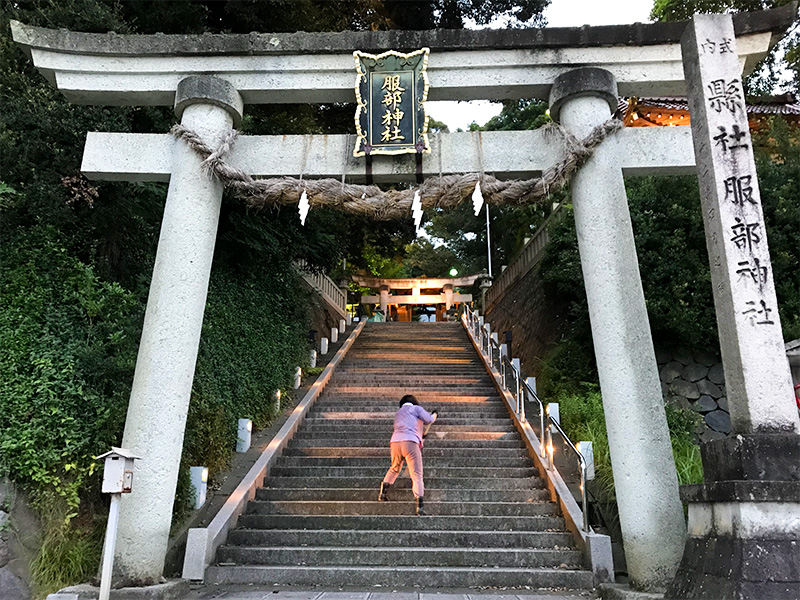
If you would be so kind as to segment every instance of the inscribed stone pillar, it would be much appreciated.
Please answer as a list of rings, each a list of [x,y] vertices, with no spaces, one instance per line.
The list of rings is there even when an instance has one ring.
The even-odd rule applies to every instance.
[[[628,572],[635,587],[646,590],[662,588],[672,579],[681,556],[686,531],[655,357],[639,272],[638,263],[622,173],[616,156],[601,145],[575,176],[571,188],[578,240],[602,395]],[[596,68],[581,68],[563,74],[556,79],[550,95],[551,115],[579,138],[584,137],[596,126],[609,119],[617,104],[617,85],[610,72]]]
[[[798,411],[791,400],[793,393],[778,313],[778,309],[742,84],[742,77],[730,15],[697,15],[682,41],[702,205],[727,393],[733,428],[737,433],[798,431]]]
[[[689,505],[689,536],[678,573],[668,589],[666,598],[705,599],[711,589],[720,600],[800,599],[800,551],[800,427],[783,342],[744,97],[741,71],[731,15],[695,15],[681,40],[708,253],[722,357],[734,436],[701,445],[705,484],[684,486],[681,493]]]
[[[115,563],[115,584],[142,585],[159,583],[163,571],[191,389],[193,380],[223,191],[222,183],[201,170],[201,157],[183,142],[179,141],[174,145],[171,175],[140,344],[122,445],[143,458],[137,462],[132,492],[122,497]],[[208,145],[215,148],[234,123],[241,119],[243,104],[238,92],[228,83],[214,77],[198,76],[185,79],[179,83],[174,108],[183,125],[199,134]]]

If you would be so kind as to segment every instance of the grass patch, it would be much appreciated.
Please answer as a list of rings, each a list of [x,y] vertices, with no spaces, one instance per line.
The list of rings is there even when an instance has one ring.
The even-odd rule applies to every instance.
[[[573,442],[582,441],[591,441],[593,445],[596,478],[594,484],[595,490],[607,501],[615,498],[614,481],[601,394],[596,384],[583,383],[578,386],[581,391],[569,391],[563,387],[551,401],[559,403],[562,427]],[[694,430],[700,417],[692,411],[666,405],[666,412],[672,447],[679,484],[703,483],[703,470],[700,458],[699,446],[695,441]]]

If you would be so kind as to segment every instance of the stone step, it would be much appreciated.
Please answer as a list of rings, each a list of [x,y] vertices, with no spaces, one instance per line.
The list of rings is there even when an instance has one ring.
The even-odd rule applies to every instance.
[[[351,446],[329,447],[288,447],[283,453],[283,457],[317,457],[322,458],[326,457],[341,458],[364,457],[374,457],[388,460],[390,456],[390,450],[387,444],[379,447],[355,447]],[[487,447],[471,448],[452,448],[432,447],[427,443],[424,450],[426,461],[438,458],[444,458],[461,457],[486,458],[512,460],[517,458],[524,459],[530,459],[528,452],[522,448],[491,448]]]
[[[270,476],[266,478],[264,486],[272,488],[296,488],[300,487],[317,488],[365,488],[377,490],[387,469],[381,469],[378,476],[364,476],[322,477]],[[459,477],[432,477],[426,473],[424,480],[427,489],[505,489],[513,490],[543,488],[545,484],[540,477],[510,478],[493,477],[489,479],[466,479]],[[406,470],[393,486],[398,489],[411,489],[411,482]]]
[[[509,490],[505,489],[436,489],[426,488],[425,495],[426,502],[544,502],[550,500],[550,492],[546,489]],[[292,500],[313,501],[321,500],[334,501],[352,501],[363,502],[376,500],[378,493],[378,487],[368,488],[261,488],[256,491],[256,499],[263,501],[273,500],[288,501]],[[413,502],[413,496],[410,488],[398,489],[392,487],[389,496],[390,502]]]
[[[565,531],[558,532],[542,531],[511,531],[415,530],[363,530],[281,529],[269,530],[237,529],[231,531],[227,541],[229,545],[262,546],[290,545],[295,546],[368,546],[413,547],[426,548],[454,546],[460,548],[537,548],[574,549],[574,542],[571,534]]]
[[[349,395],[361,395],[372,394],[376,396],[396,398],[398,402],[405,395],[410,394],[416,396],[421,403],[422,401],[418,394],[424,394],[429,397],[439,394],[447,396],[471,395],[476,396],[492,396],[497,397],[497,392],[493,385],[485,384],[477,384],[466,386],[429,383],[416,385],[405,385],[377,386],[370,383],[365,385],[343,384],[334,386],[336,396]]]
[[[496,568],[474,567],[351,566],[334,566],[312,567],[283,565],[277,566],[250,565],[246,566],[211,566],[206,573],[206,583],[211,584],[256,584],[265,585],[284,584],[325,586],[397,586],[399,582],[413,582],[414,586],[431,587],[466,588],[494,586],[527,586],[534,589],[543,588],[564,588],[568,589],[591,588],[593,584],[593,574],[585,570],[542,568]]]
[[[454,453],[450,456],[431,456],[425,451],[424,466],[426,472],[432,468],[478,467],[483,468],[531,468],[535,465],[530,457],[520,456],[513,458],[491,458],[480,456],[464,457]],[[388,457],[354,457],[350,456],[338,457],[295,457],[283,456],[277,460],[276,466],[283,467],[388,467],[389,462]]]
[[[329,445],[330,439],[340,439],[349,443],[353,443],[360,439],[373,445],[389,444],[391,430],[381,431],[373,431],[368,429],[356,430],[340,430],[334,431],[308,430],[304,428],[295,436],[295,440],[305,440],[312,439],[322,442],[317,445]],[[517,440],[521,439],[518,432],[454,431],[436,431],[432,430],[425,442],[426,447],[436,447],[439,441],[448,440],[473,441]]]
[[[519,435],[515,436],[506,434],[499,438],[492,439],[489,445],[485,439],[456,439],[456,433],[440,439],[433,437],[426,439],[424,452],[434,449],[475,449],[480,448],[503,449],[512,449],[525,448],[524,443]],[[339,436],[329,436],[324,439],[312,436],[304,436],[302,430],[289,442],[288,447],[292,449],[321,447],[330,448],[340,447],[344,448],[349,447],[389,449],[389,437],[379,436],[369,439],[343,439]],[[466,436],[475,434],[460,434],[461,437]]]
[[[484,567],[524,567],[528,568],[545,567],[555,568],[563,565],[576,570],[583,569],[581,552],[575,550],[492,548],[487,549],[448,547],[431,548],[417,547],[410,548],[349,546],[345,547],[317,547],[285,546],[269,547],[223,546],[219,549],[217,561],[221,564],[233,563],[239,565],[309,565],[318,566],[329,565],[346,566],[431,566],[450,565]]]
[[[448,478],[468,479],[473,478],[524,478],[538,476],[538,470],[532,467],[519,468],[499,467],[439,467],[426,465],[424,469],[424,479]],[[338,477],[371,477],[382,478],[389,465],[377,466],[346,466],[318,467],[314,466],[292,467],[275,466],[271,470],[270,475],[276,477],[307,477],[311,478]]]
[[[449,530],[468,531],[472,530],[485,531],[565,531],[565,525],[562,517],[546,515],[538,516],[447,516],[434,515],[421,517],[414,515],[412,506],[411,514],[391,516],[371,515],[278,515],[244,514],[239,517],[239,527],[246,529],[295,529],[354,530],[427,530],[432,531]]]
[[[397,411],[369,412],[362,410],[353,411],[345,410],[315,410],[310,412],[306,418],[306,422],[316,424],[333,423],[337,424],[350,423],[358,423],[359,425],[384,426],[392,427]],[[498,407],[496,411],[490,412],[484,411],[452,412],[437,404],[428,407],[439,412],[435,427],[442,425],[462,425],[487,423],[494,424],[498,423],[510,424],[509,414]]]
[[[433,365],[425,361],[404,362],[395,364],[383,363],[379,365],[371,364],[371,361],[349,363],[344,361],[336,370],[337,375],[354,373],[361,375],[367,375],[371,374],[392,376],[401,373],[413,374],[418,373],[441,373],[445,375],[465,375],[474,377],[476,373],[480,373],[481,360],[475,359],[471,364]]]
[[[310,501],[294,500],[250,500],[247,505],[247,515],[312,515],[361,516],[369,515],[388,516],[415,514],[415,503],[394,501],[386,502],[379,502],[375,499],[370,501],[343,500],[314,500]],[[429,515],[444,516],[519,516],[559,515],[557,505],[549,501],[515,502],[429,502],[426,498],[425,509]]]
[[[366,393],[357,393],[342,394],[333,388],[325,391],[313,406],[317,407],[338,406],[347,407],[351,406],[386,407],[396,411],[398,407],[401,396],[393,397],[388,397],[384,395],[377,396]],[[435,402],[443,406],[462,407],[467,411],[473,408],[505,406],[504,402],[497,395],[477,394],[442,394],[422,392],[415,395],[421,405],[428,406]]]
[[[316,419],[310,418],[303,424],[303,428],[306,433],[313,433],[340,432],[346,435],[358,435],[365,432],[376,433],[392,432],[392,420],[350,419],[343,419],[338,421],[327,419]],[[452,424],[443,419],[435,422],[430,433],[442,434],[468,432],[497,433],[517,433],[516,427],[509,423],[509,419],[487,419],[478,423]]]
[[[374,410],[368,411],[363,409],[359,410],[337,409],[329,406],[322,409],[313,409],[305,419],[316,422],[322,420],[339,420],[368,419],[372,421],[386,421],[393,422],[397,409],[388,407],[383,410]],[[439,412],[439,421],[446,423],[462,420],[471,420],[475,422],[493,419],[503,419],[508,422],[510,414],[502,407],[498,406],[494,409],[481,409],[479,405],[470,410],[464,410],[463,408],[449,409],[437,405],[430,408],[436,408]]]
[[[370,384],[374,386],[385,387],[418,385],[425,387],[432,385],[440,386],[449,385],[469,386],[481,384],[486,385],[491,385],[491,380],[488,375],[459,376],[448,374],[439,374],[434,377],[429,375],[382,375],[355,373],[349,374],[338,373],[334,380],[336,385],[359,385]]]

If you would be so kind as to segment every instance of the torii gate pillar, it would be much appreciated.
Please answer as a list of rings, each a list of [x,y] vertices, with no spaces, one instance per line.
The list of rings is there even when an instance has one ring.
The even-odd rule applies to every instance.
[[[171,176],[150,289],[122,445],[143,458],[136,464],[134,492],[122,498],[115,561],[115,586],[158,584],[163,572],[183,443],[185,424],[194,374],[218,224],[223,187],[220,181],[204,173],[198,153],[183,143],[174,146]],[[183,125],[194,131],[213,147],[241,120],[243,105],[240,95],[228,82],[209,76],[192,76],[182,80],[177,87],[175,110]]]
[[[652,340],[642,287],[622,171],[615,154],[601,147],[574,177],[571,187],[576,227],[602,396],[627,566],[634,586],[646,590],[664,588],[676,571],[682,554],[686,530]],[[598,68],[580,68],[556,77],[550,96],[551,116],[579,138],[587,136],[594,127],[608,120],[617,104],[617,85],[612,73]]]

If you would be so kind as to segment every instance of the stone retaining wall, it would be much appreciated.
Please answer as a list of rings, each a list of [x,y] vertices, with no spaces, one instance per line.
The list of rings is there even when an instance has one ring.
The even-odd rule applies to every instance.
[[[658,350],[656,354],[663,396],[668,403],[683,408],[691,409],[703,416],[704,425],[698,428],[697,434],[702,442],[725,437],[732,431],[727,399],[723,366],[718,357],[707,352],[683,350],[674,351]]]
[[[534,376],[539,374],[542,359],[557,343],[561,338],[565,321],[563,308],[548,300],[545,294],[539,275],[540,264],[537,264],[515,283],[507,288],[505,294],[490,306],[486,316],[494,331],[499,332],[500,342],[504,341],[503,332],[511,330],[512,334],[511,355],[520,359],[527,374]]]

